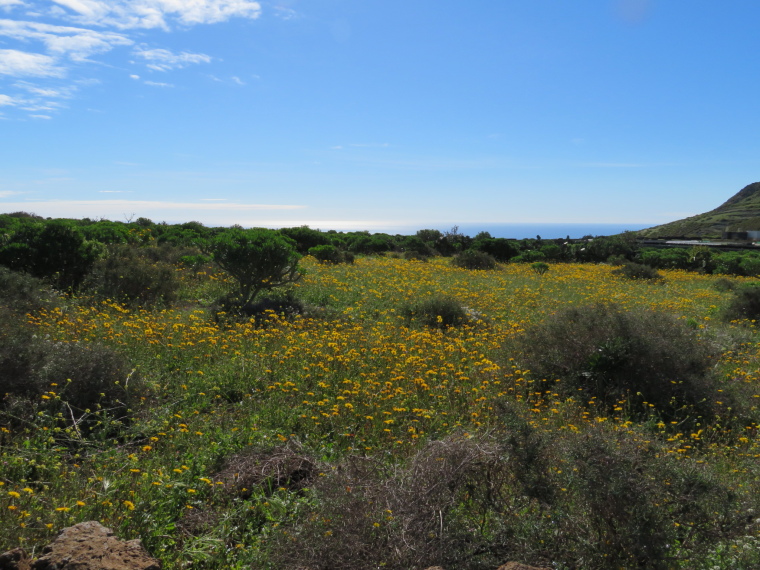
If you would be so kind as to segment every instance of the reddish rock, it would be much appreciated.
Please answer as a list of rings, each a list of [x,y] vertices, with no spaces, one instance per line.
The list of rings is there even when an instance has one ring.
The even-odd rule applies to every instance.
[[[509,562],[496,569],[499,570],[550,570],[542,567],[536,567],[524,564],[517,562]]]

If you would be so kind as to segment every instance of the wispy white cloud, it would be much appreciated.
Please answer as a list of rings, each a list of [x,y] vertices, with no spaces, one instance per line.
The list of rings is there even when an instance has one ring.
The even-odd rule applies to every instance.
[[[22,6],[23,2],[20,0],[0,0],[0,10],[9,11],[15,7]]]
[[[175,85],[167,83],[161,82],[156,82],[147,80],[143,83],[150,86],[169,88],[173,88],[174,86]]]
[[[34,114],[30,115],[31,118],[49,120],[53,118],[52,117],[48,115],[47,115]]]
[[[84,84],[66,80],[89,65],[104,63],[99,57],[118,49],[131,48],[132,64],[138,63],[153,71],[167,72],[198,64],[209,64],[215,60],[211,55],[186,51],[174,52],[143,43],[136,47],[137,41],[145,42],[139,30],[152,29],[169,31],[205,24],[215,24],[235,18],[257,19],[262,11],[260,2],[248,0],[0,0],[0,14],[14,14],[0,19],[0,78],[36,79],[37,85],[13,84],[14,89],[3,88],[3,107],[31,110],[56,107],[50,99],[71,99]],[[144,81],[148,86],[171,87],[170,83]],[[225,82],[243,85],[244,81],[238,77],[233,77]],[[32,106],[27,109],[20,103],[32,98]],[[140,75],[130,74],[131,78],[138,80]]]
[[[24,81],[19,81],[14,83],[14,87],[25,91],[34,96],[51,99],[50,98],[68,99],[72,97],[77,90],[77,87],[72,85],[67,86],[47,87],[40,87],[34,84]]]
[[[147,49],[140,47],[133,51],[134,55],[145,60],[148,68],[157,71],[166,71],[183,68],[193,64],[206,63],[210,63],[212,59],[211,56],[205,54],[185,52],[175,53],[165,49]]]
[[[583,167],[596,168],[640,168],[646,165],[639,163],[628,163],[606,162],[593,162],[589,163],[583,163],[579,165]]]
[[[10,95],[0,94],[0,106],[16,106],[24,103],[24,101],[14,97],[8,96]]]
[[[7,75],[15,77],[62,77],[66,72],[58,66],[55,59],[49,56],[41,54],[25,52],[12,49],[0,49],[0,75]]]
[[[297,11],[289,7],[281,5],[276,5],[278,6],[274,6],[274,14],[278,17],[284,20],[290,20],[298,18],[300,15]]]
[[[82,61],[94,54],[107,52],[117,46],[133,45],[134,41],[123,34],[109,31],[98,31],[86,28],[56,25],[37,22],[0,19],[0,35],[26,42],[33,41],[39,41],[44,45],[49,54],[67,57],[75,61]]]
[[[152,28],[169,29],[173,23],[185,26],[223,22],[232,18],[242,18],[257,19],[261,13],[261,6],[259,2],[248,0],[52,0],[64,9],[64,16],[75,22],[88,25],[115,27],[119,29]]]

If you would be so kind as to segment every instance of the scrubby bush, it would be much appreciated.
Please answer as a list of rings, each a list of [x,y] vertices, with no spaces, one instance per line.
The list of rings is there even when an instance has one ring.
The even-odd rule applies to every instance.
[[[434,254],[434,250],[421,238],[417,236],[407,236],[400,240],[399,246],[405,254],[404,258],[408,258],[406,254],[416,254],[421,257],[429,257]]]
[[[79,286],[100,254],[103,246],[95,242],[87,241],[77,226],[66,220],[52,220],[45,222],[29,223],[17,229],[0,246],[0,264],[14,270],[23,271],[47,281],[59,290],[71,290]]]
[[[628,413],[635,417],[645,417],[652,412],[671,418],[699,415],[711,418],[716,411],[715,404],[718,386],[712,372],[716,357],[714,349],[683,322],[670,315],[643,309],[626,309],[616,305],[598,304],[590,306],[569,308],[556,313],[541,323],[531,327],[518,338],[516,347],[521,355],[523,367],[531,370],[533,377],[557,382],[555,388],[567,396],[578,396],[581,389],[584,402],[593,398],[609,410],[626,401],[630,408]]]
[[[561,494],[571,516],[561,518],[553,546],[559,558],[573,568],[666,568],[683,567],[694,568],[711,541],[742,536],[748,531],[748,514],[753,508],[745,503],[706,466],[693,460],[678,461],[648,440],[599,426],[561,441],[555,452],[573,467],[573,478],[567,481],[567,493]],[[688,545],[687,550],[681,550],[681,545]]]
[[[175,301],[180,284],[174,267],[162,261],[153,262],[143,255],[144,250],[138,250],[129,246],[112,246],[105,258],[98,261],[93,268],[86,282],[87,287],[100,296],[124,303],[142,305],[148,305],[160,302],[169,305]]]
[[[519,560],[545,567],[603,570],[610,568],[694,568],[715,542],[732,540],[751,532],[753,506],[726,485],[707,464],[668,454],[663,447],[628,430],[616,430],[601,424],[578,433],[568,430],[550,436],[510,410],[504,426],[491,437],[455,435],[428,443],[407,459],[390,462],[386,458],[349,456],[338,465],[320,467],[321,475],[313,478],[310,508],[293,519],[269,544],[272,565],[284,569],[311,568],[317,570],[364,568],[370,559],[373,567],[401,570],[439,565],[445,568],[492,569],[507,560]]]
[[[426,262],[429,260],[430,256],[420,253],[416,251],[405,251],[402,256],[404,260],[411,261],[415,261]]]
[[[258,229],[248,230],[231,228],[216,236],[208,245],[213,260],[237,281],[237,290],[234,296],[234,303],[239,307],[243,307],[254,302],[259,294],[294,282],[299,279],[298,262],[300,257],[295,248],[295,243],[289,238],[273,230]]]
[[[629,279],[636,280],[659,281],[663,279],[662,275],[654,268],[650,266],[633,262],[625,262],[612,271],[612,273]]]
[[[576,261],[596,263],[604,262],[611,256],[615,255],[622,256],[629,260],[633,259],[637,252],[638,248],[636,241],[636,235],[632,232],[625,232],[619,235],[606,237],[598,237],[591,239],[585,238],[586,242],[576,244],[571,249],[572,255]]]
[[[236,295],[232,294],[219,299],[213,309],[214,315],[217,321],[229,319],[236,320],[248,320],[253,319],[257,322],[263,322],[273,315],[284,317],[290,317],[304,313],[304,305],[302,301],[294,296],[290,290],[284,294],[264,297],[241,306]]]
[[[760,284],[754,283],[743,285],[735,290],[733,298],[729,301],[723,311],[722,316],[727,321],[748,319],[749,320],[755,320],[760,319]]]
[[[451,263],[456,267],[472,270],[490,270],[496,268],[496,261],[494,257],[484,252],[471,249],[469,249],[455,255],[454,256]]]
[[[45,283],[41,280],[24,273],[11,270],[5,267],[0,266],[0,306],[4,306],[22,314],[44,308],[48,308],[55,304],[58,299],[57,294]]]
[[[723,292],[735,291],[740,284],[736,281],[728,278],[722,277],[715,280],[712,285],[714,289],[718,291]]]
[[[359,568],[380,567],[395,570],[427,567],[439,563],[448,568],[494,568],[503,552],[496,544],[488,545],[486,526],[492,532],[491,517],[495,514],[496,502],[509,502],[509,473],[506,464],[500,463],[499,447],[493,443],[452,436],[445,440],[431,442],[404,465],[390,465],[377,460],[352,456],[337,468],[316,479],[314,486],[319,502],[314,505],[313,511],[300,519],[295,528],[273,540],[272,557],[275,567],[284,569],[311,568],[318,570]]]
[[[318,246],[330,244],[330,236],[318,230],[309,228],[308,226],[298,226],[300,227],[283,228],[278,231],[295,242],[298,253],[305,256],[311,249]]]
[[[409,304],[403,308],[402,313],[409,322],[413,321],[432,328],[445,329],[454,326],[458,326],[467,322],[468,318],[467,311],[458,300],[443,296],[435,296],[413,303]]]
[[[540,276],[548,272],[550,266],[546,263],[541,262],[537,262],[530,265],[533,272]]]
[[[512,262],[517,263],[528,263],[543,262],[547,259],[543,252],[536,250],[526,250],[511,259]]]
[[[313,247],[308,250],[309,255],[310,255],[322,263],[338,264],[341,263],[354,263],[354,256],[347,252],[342,251],[333,245],[319,245]]]
[[[507,262],[519,254],[519,247],[516,241],[503,238],[493,238],[488,235],[483,235],[479,234],[475,239],[472,245],[472,249],[484,252],[492,256],[499,262]]]
[[[11,406],[22,412],[15,415],[15,421],[25,419],[20,414],[29,414],[37,408],[46,410],[52,414],[63,412],[66,419],[82,425],[82,429],[91,427],[82,419],[99,410],[111,418],[124,419],[133,400],[133,393],[140,392],[142,384],[124,357],[108,347],[95,343],[73,342],[57,342],[38,337],[33,329],[18,317],[5,309],[0,309],[0,396],[3,407]]]

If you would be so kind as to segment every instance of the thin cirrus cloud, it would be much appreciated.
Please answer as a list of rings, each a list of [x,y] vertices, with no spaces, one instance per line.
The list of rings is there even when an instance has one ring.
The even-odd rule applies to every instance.
[[[150,71],[167,72],[199,64],[209,64],[215,59],[210,55],[185,51],[178,52],[157,48],[146,43],[143,30],[154,29],[165,32],[206,24],[215,24],[235,18],[258,19],[261,14],[261,3],[249,0],[0,0],[0,46],[0,94],[5,108],[14,107],[26,110],[22,95],[30,93],[32,89],[16,84],[4,85],[2,80],[10,78],[36,82],[32,87],[37,89],[35,107],[56,108],[49,101],[61,97],[71,98],[79,87],[67,79],[74,68],[83,68],[89,64],[88,72],[97,73],[91,64],[112,63],[98,60],[98,56],[121,49],[129,49],[130,63],[143,65]],[[162,82],[145,83],[150,85],[170,86]]]
[[[170,29],[172,24],[178,24],[186,26],[217,23],[236,17],[255,19],[261,15],[261,6],[259,2],[247,0],[53,0],[53,2],[64,9],[60,11],[71,20],[86,25],[111,26],[119,29],[154,28]]]
[[[210,63],[212,58],[205,54],[185,52],[177,54],[165,49],[150,49],[138,48],[133,52],[136,57],[145,60],[147,67],[152,70],[165,72],[175,69],[180,69],[193,64],[206,63]]]
[[[150,86],[166,88],[173,88],[174,86],[175,85],[163,82],[156,82],[147,80],[143,83]]]

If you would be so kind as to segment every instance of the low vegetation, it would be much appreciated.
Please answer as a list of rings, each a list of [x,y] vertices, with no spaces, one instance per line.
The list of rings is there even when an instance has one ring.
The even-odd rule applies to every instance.
[[[754,310],[758,293],[748,276],[716,276],[709,271],[657,268],[663,279],[623,278],[614,272],[637,255],[626,237],[574,244],[535,239],[523,250],[519,242],[423,230],[396,250],[393,239],[362,233],[340,234],[297,228],[284,232],[213,229],[194,223],[167,227],[142,219],[130,224],[81,224],[72,230],[95,257],[80,278],[68,280],[9,263],[0,272],[0,548],[41,548],[64,526],[97,519],[126,539],[139,538],[166,568],[421,569],[433,566],[481,570],[512,560],[564,570],[622,568],[752,568],[760,566],[760,439],[760,347]],[[461,254],[471,249],[495,257],[494,270],[464,269],[438,253]],[[0,217],[9,237],[25,224],[45,224],[34,217]],[[335,252],[357,254],[353,264],[317,258]],[[602,264],[612,255],[623,265]]]

